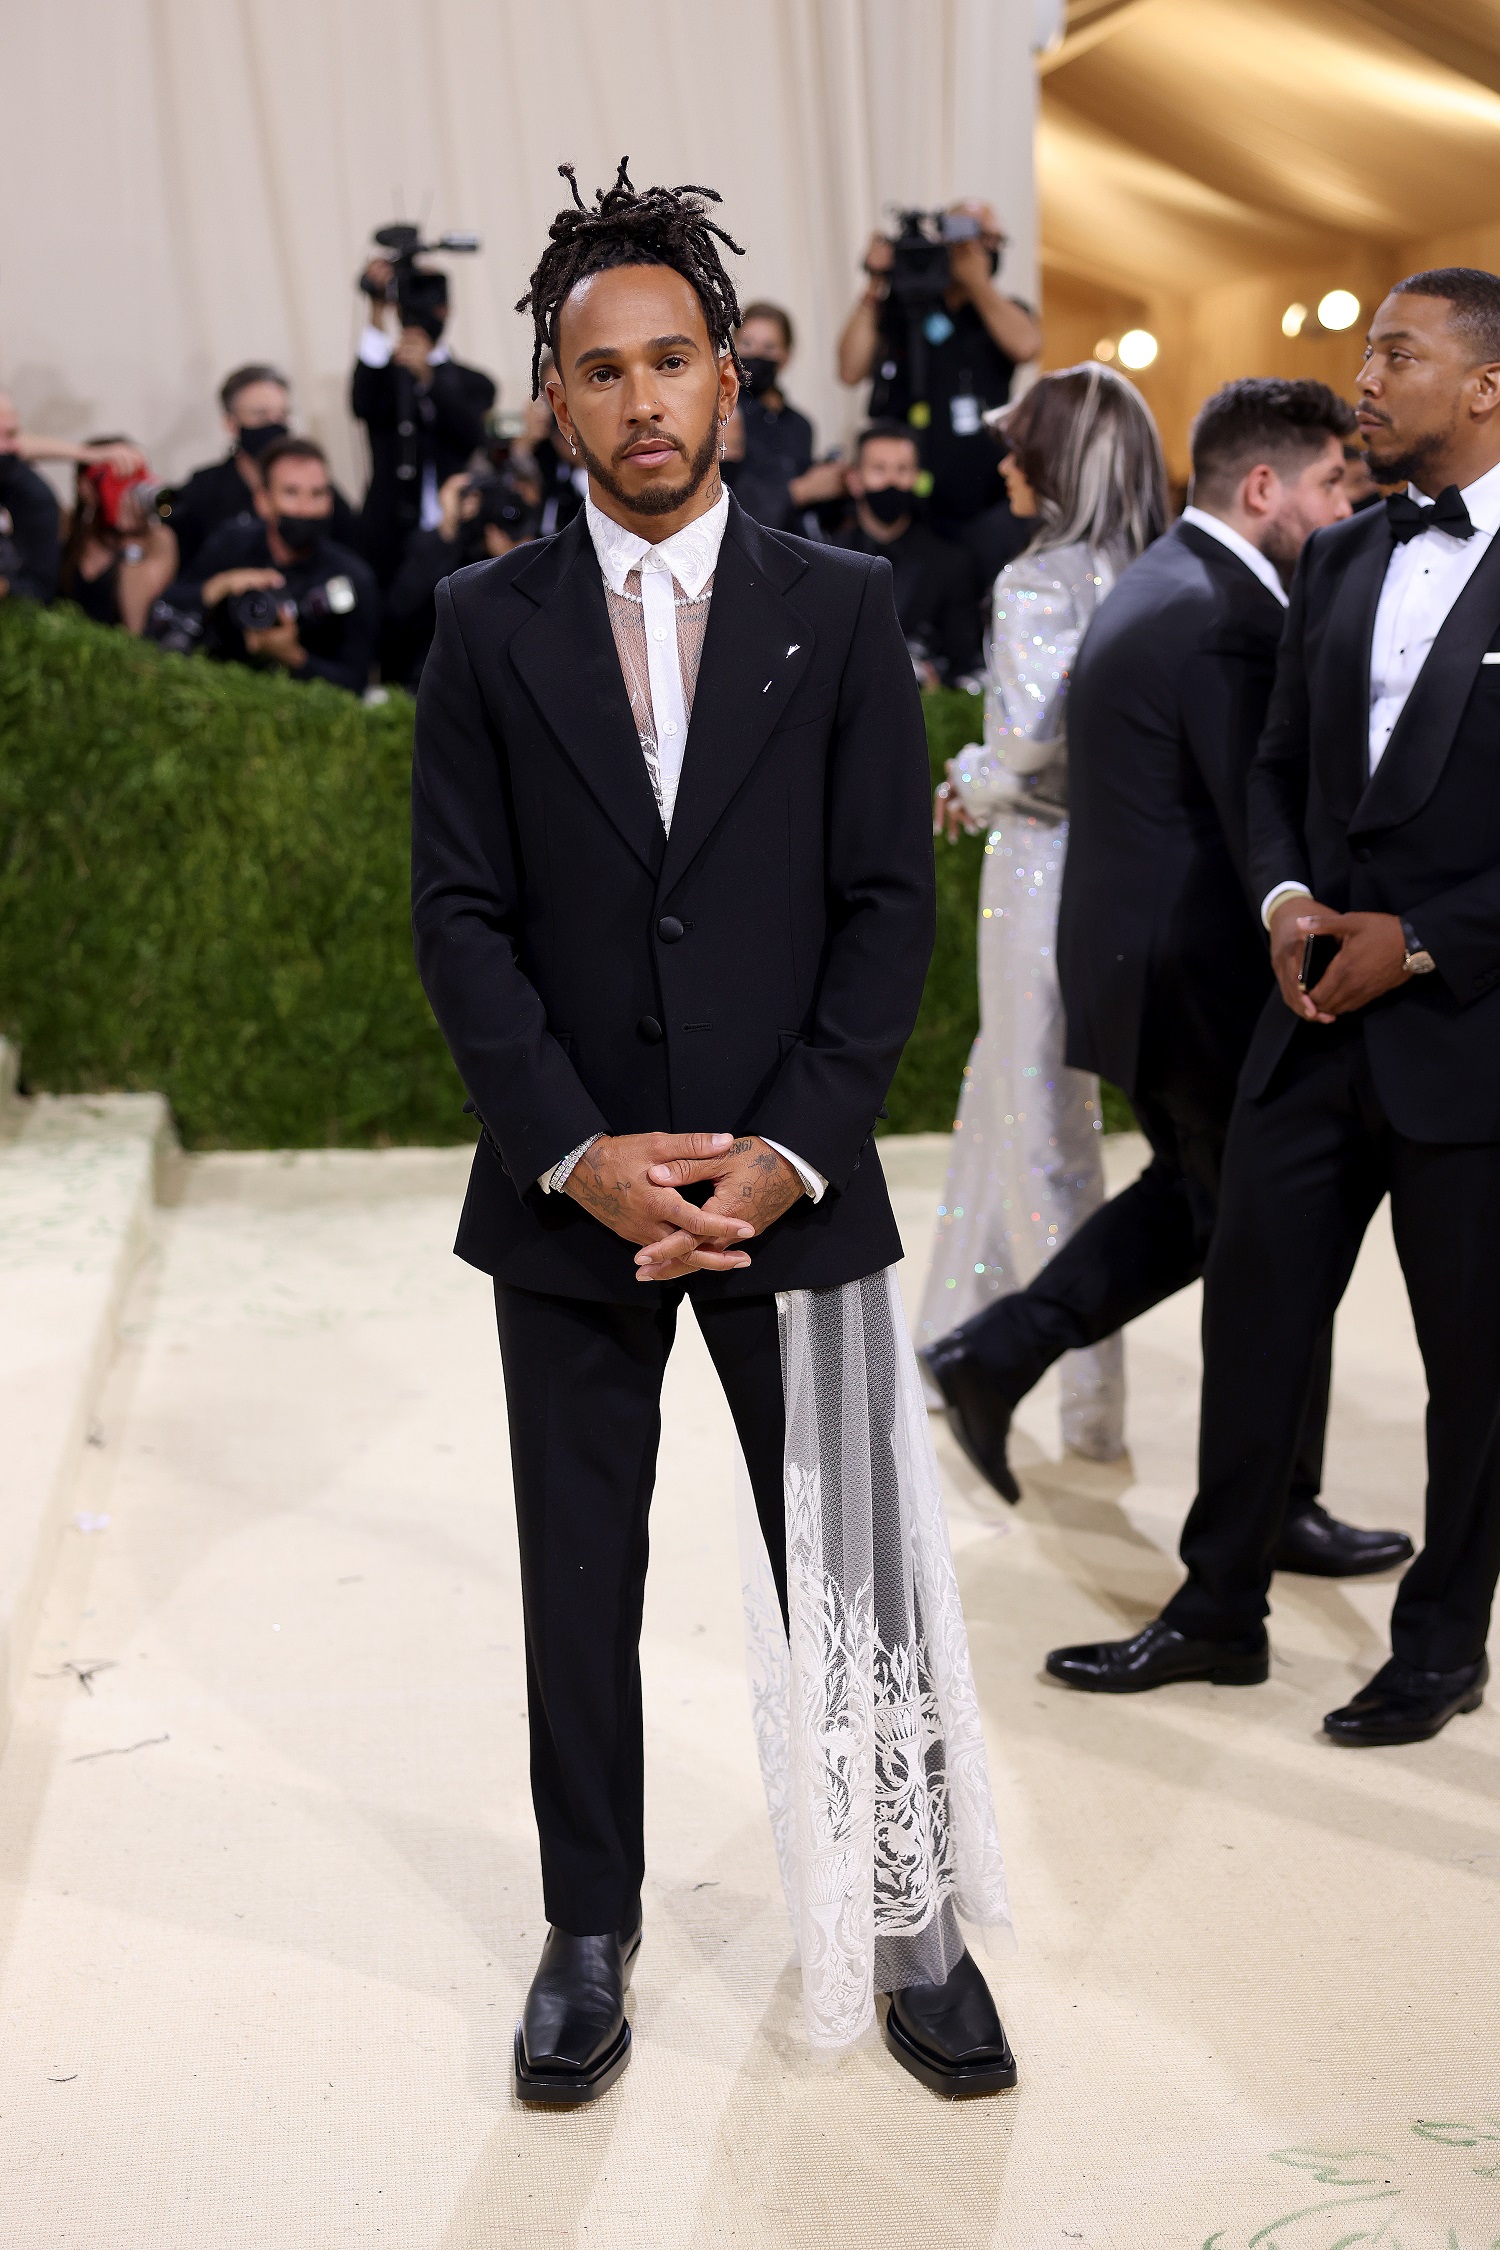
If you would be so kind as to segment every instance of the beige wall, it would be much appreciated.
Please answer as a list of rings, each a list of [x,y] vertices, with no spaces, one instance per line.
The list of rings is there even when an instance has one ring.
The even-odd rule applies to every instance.
[[[856,406],[833,377],[834,336],[858,287],[858,252],[887,204],[984,193],[1001,205],[1014,240],[1007,276],[1021,294],[1034,293],[1032,0],[780,0],[660,0],[644,14],[608,0],[574,0],[565,11],[518,0],[73,0],[5,13],[6,127],[0,138],[0,373],[32,427],[71,437],[118,429],[143,441],[160,471],[174,477],[222,449],[212,392],[229,366],[266,357],[294,374],[302,421],[329,446],[341,475],[357,490],[364,470],[344,399],[360,314],[353,283],[375,225],[398,215],[483,234],[483,255],[454,263],[454,349],[500,376],[503,407],[519,408],[527,387],[529,332],[512,310],[565,192],[555,167],[572,158],[589,193],[628,151],[637,183],[705,181],[724,193],[723,220],[749,252],[731,263],[742,295],[769,295],[789,305],[802,337],[790,387],[829,443],[842,437]]]

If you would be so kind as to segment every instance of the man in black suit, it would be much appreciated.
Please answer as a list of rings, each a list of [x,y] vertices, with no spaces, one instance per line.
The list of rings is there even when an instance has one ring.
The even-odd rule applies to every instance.
[[[1343,443],[1353,412],[1321,382],[1250,379],[1226,385],[1201,408],[1192,432],[1193,502],[1175,528],[1134,563],[1102,606],[1081,650],[1068,702],[1070,838],[1059,920],[1059,972],[1067,1015],[1069,1065],[1101,1074],[1128,1092],[1153,1156],[1138,1180],[1104,1206],[1057,1252],[1027,1289],[997,1300],[928,1351],[960,1445],[1007,1498],[1020,1498],[1005,1452],[1013,1408],[1061,1353],[1100,1340],[1200,1276],[1212,1228],[1236,1079],[1272,982],[1263,932],[1247,891],[1245,783],[1266,711],[1292,571],[1310,533],[1345,516]],[[1411,1556],[1405,1535],[1344,1525],[1319,1505],[1331,1338],[1323,1337],[1276,1551],[1276,1568],[1327,1576],[1367,1575]]]
[[[978,673],[982,664],[980,607],[969,553],[919,520],[921,459],[915,435],[897,423],[870,424],[857,438],[846,483],[855,501],[855,523],[837,542],[850,551],[887,557],[893,571],[897,613],[920,680],[927,687],[963,683]]]
[[[1495,780],[1500,677],[1500,276],[1446,268],[1401,282],[1375,313],[1358,382],[1358,419],[1376,478],[1409,490],[1311,542],[1297,576],[1266,727],[1249,781],[1249,862],[1278,978],[1250,1044],[1226,1151],[1220,1209],[1206,1271],[1200,1488],[1181,1540],[1188,1581],[1135,1640],[1053,1652],[1047,1668],[1076,1687],[1119,1692],[1188,1676],[1250,1684],[1267,1677],[1266,1590],[1316,1344],[1346,1287],[1368,1221],[1386,1192],[1429,1386],[1426,1543],[1395,1598],[1392,1660],[1324,1729],[1346,1745],[1422,1741],[1483,1698],[1487,1628],[1500,1559],[1500,1295],[1494,1269],[1500,1230],[1500,795]]]
[[[482,1124],[457,1250],[495,1278],[520,1534],[534,1784],[549,1934],[517,2034],[514,2071],[521,2100],[580,2103],[605,2090],[629,2059],[623,1992],[639,1942],[643,1847],[640,1629],[662,1378],[683,1297],[689,1297],[736,1420],[778,1589],[786,1605],[782,1380],[775,1294],[855,1285],[901,1255],[872,1129],[919,1004],[935,921],[923,721],[884,566],[757,528],[719,488],[718,450],[738,389],[731,339],[738,308],[695,191],[633,191],[623,170],[608,196],[560,216],[524,301],[557,365],[547,395],[591,482],[586,511],[554,538],[455,574],[437,589],[438,628],[420,688],[414,771],[414,922],[421,975]],[[896,1993],[891,2012],[950,2091],[1014,2082],[1014,2066],[983,1978],[965,1952],[946,1981]],[[677,1188],[710,1185],[701,1205]]]

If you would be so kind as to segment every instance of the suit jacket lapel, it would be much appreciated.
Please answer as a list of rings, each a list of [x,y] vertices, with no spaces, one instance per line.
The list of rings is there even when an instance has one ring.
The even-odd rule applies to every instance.
[[[631,711],[605,603],[602,578],[582,511],[514,583],[539,605],[535,614],[510,640],[511,657],[560,745],[623,838],[654,876],[661,866],[666,840]]]
[[[1394,826],[1417,813],[1435,789],[1449,755],[1484,654],[1500,625],[1500,538],[1492,540],[1438,632],[1379,763],[1354,809],[1350,831]]]
[[[1383,507],[1370,510],[1370,532],[1344,573],[1332,605],[1324,645],[1323,659],[1330,685],[1325,717],[1320,720],[1315,753],[1331,808],[1338,819],[1350,819],[1368,779],[1369,682],[1374,625],[1392,545]]]
[[[731,498],[729,520],[720,550],[679,788],[660,880],[664,894],[685,873],[750,772],[812,658],[815,636],[782,594],[806,568],[791,552],[762,535]]]

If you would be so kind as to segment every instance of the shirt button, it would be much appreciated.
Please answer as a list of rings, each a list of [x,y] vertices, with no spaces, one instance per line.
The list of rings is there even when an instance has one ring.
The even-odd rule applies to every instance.
[[[664,722],[664,732],[669,735],[674,735],[678,731],[676,722],[670,719]]]
[[[659,626],[653,629],[653,638],[658,642],[664,641],[666,637],[665,629]]]

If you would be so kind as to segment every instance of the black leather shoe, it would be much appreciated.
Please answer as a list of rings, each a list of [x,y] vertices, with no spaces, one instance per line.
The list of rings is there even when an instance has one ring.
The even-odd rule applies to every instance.
[[[640,1927],[628,1940],[613,1935],[574,1935],[551,1926],[514,2037],[514,2081],[517,2098],[526,2103],[577,2106],[596,2100],[622,2073],[630,2059],[631,2033],[623,2002],[641,1942]]]
[[[1013,1506],[1021,1499],[1020,1487],[1007,1461],[1007,1442],[1015,1401],[999,1392],[954,1336],[941,1338],[918,1355],[944,1397],[949,1427],[962,1452],[986,1480]]]
[[[1273,1570],[1330,1578],[1353,1578],[1377,1573],[1411,1561],[1415,1548],[1406,1534],[1391,1530],[1368,1530],[1341,1522],[1315,1502],[1286,1519],[1273,1561]]]
[[[968,2098],[1013,2089],[1017,2082],[1017,2065],[984,1977],[966,1949],[944,1983],[908,1986],[891,1994],[884,2027],[885,2044],[901,2065],[932,2092],[949,2099]]]
[[[1324,1731],[1334,1742],[1353,1747],[1415,1743],[1433,1738],[1456,1716],[1479,1708],[1489,1675],[1487,1656],[1453,1673],[1418,1670],[1393,1657],[1349,1704],[1325,1716]]]
[[[1132,1639],[1056,1649],[1046,1657],[1046,1672],[1071,1687],[1085,1691],[1118,1694],[1140,1692],[1178,1681],[1206,1680],[1217,1685],[1239,1686],[1265,1683],[1269,1670],[1269,1643],[1264,1630],[1254,1637],[1229,1641],[1188,1638],[1157,1617]]]

